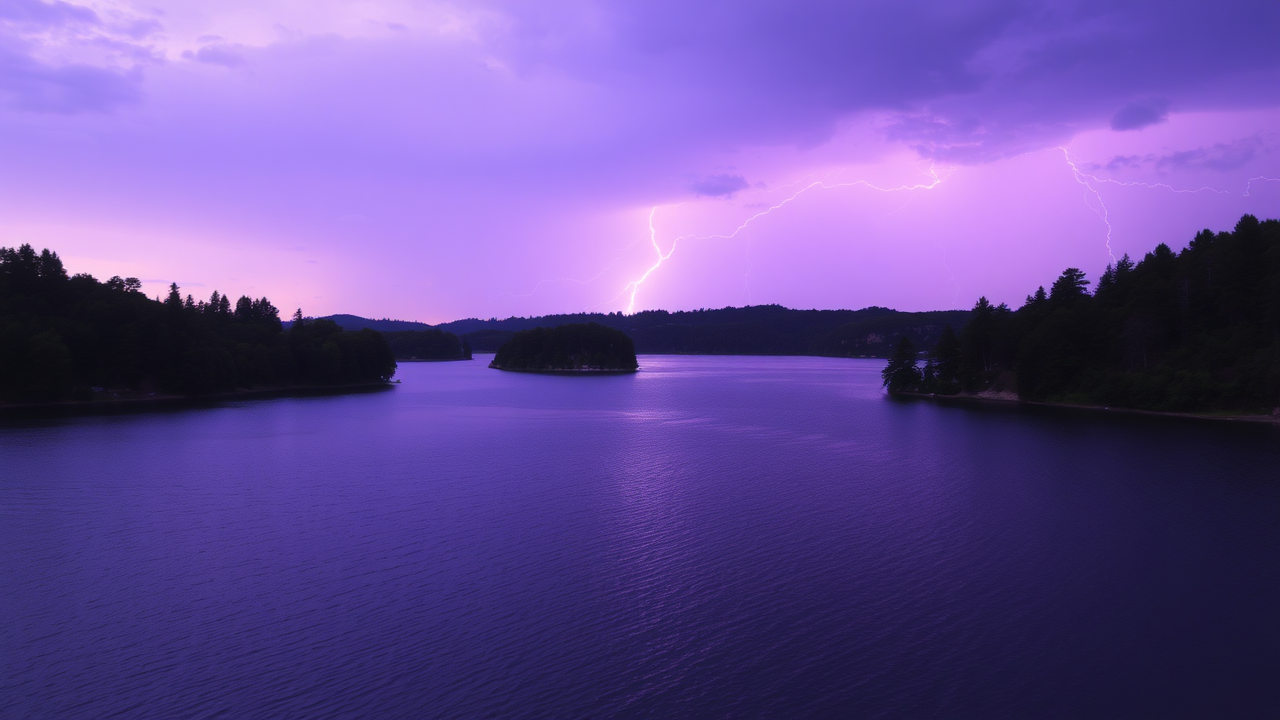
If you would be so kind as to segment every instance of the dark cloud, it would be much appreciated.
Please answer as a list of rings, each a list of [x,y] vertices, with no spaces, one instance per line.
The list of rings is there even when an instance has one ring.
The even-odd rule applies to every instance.
[[[159,33],[163,29],[163,25],[157,20],[150,18],[132,19],[122,24],[117,30],[122,34],[135,40],[141,40]]]
[[[1158,170],[1201,170],[1230,171],[1244,166],[1270,150],[1261,137],[1256,136],[1227,143],[1216,143],[1212,146],[1198,148],[1191,150],[1174,152],[1154,159],[1153,164]]]
[[[141,94],[141,74],[138,70],[114,71],[83,64],[52,66],[40,63],[20,53],[6,52],[0,47],[0,106],[27,112],[47,112],[67,114],[110,111],[118,106],[138,100]]]
[[[724,197],[731,196],[740,191],[749,187],[749,183],[740,175],[721,174],[698,179],[691,184],[690,188],[696,195],[712,197]]]
[[[199,62],[218,65],[229,68],[234,68],[246,64],[246,60],[237,50],[235,46],[223,44],[203,46],[197,52],[185,51],[182,57]]]
[[[1092,172],[1103,170],[1111,172],[1130,170],[1152,169],[1161,172],[1209,170],[1223,172],[1239,169],[1272,151],[1264,136],[1257,135],[1228,142],[1216,143],[1210,146],[1170,152],[1164,154],[1130,155],[1118,155],[1103,163],[1089,163],[1085,169]]]
[[[1110,126],[1112,130],[1121,131],[1136,130],[1167,121],[1169,106],[1168,100],[1159,98],[1134,101],[1124,106],[1111,117]]]
[[[1133,169],[1137,169],[1141,168],[1143,164],[1143,160],[1140,156],[1134,155],[1129,155],[1125,156],[1117,155],[1101,167],[1113,172],[1118,170]]]
[[[894,136],[935,157],[973,161],[1009,155],[1060,141],[1084,127],[1139,128],[1160,120],[1172,106],[1186,111],[1280,104],[1280,56],[1271,49],[1280,30],[1280,3],[1264,0],[1208,4],[1149,0],[1076,0],[1036,3],[994,0],[960,3],[931,0],[903,3],[721,1],[697,3],[658,0],[624,5],[584,1],[567,4],[520,3],[499,5],[511,21],[494,30],[499,52],[521,73],[562,72],[648,100],[658,114],[679,108],[680,132],[715,137],[726,143],[820,143],[832,133],[841,117],[870,110],[899,118],[888,126]],[[660,121],[653,132],[666,132]]]
[[[137,101],[141,96],[141,66],[158,60],[150,48],[131,42],[153,35],[162,28],[154,19],[141,19],[118,12],[110,13],[111,22],[105,22],[93,9],[57,0],[48,3],[37,0],[0,0],[0,107],[25,112],[45,112],[67,114],[110,111],[121,105]],[[41,50],[48,47],[55,48],[54,57],[65,47],[75,48],[80,54],[99,58],[99,63],[80,61],[60,64],[48,62]]]
[[[50,2],[42,2],[38,0],[4,0],[0,5],[0,19],[12,22],[48,28],[62,26],[75,23],[86,24],[99,24],[99,18],[92,9],[60,1]]]

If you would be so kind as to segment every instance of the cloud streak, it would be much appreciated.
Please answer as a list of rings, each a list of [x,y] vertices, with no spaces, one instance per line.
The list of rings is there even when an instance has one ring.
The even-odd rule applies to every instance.
[[[1169,102],[1161,98],[1135,101],[1127,104],[1113,115],[1110,122],[1111,129],[1118,131],[1139,130],[1146,127],[1164,122],[1168,119],[1169,107]]]
[[[143,67],[158,60],[149,47],[141,42],[161,31],[162,25],[155,19],[117,11],[105,18],[89,7],[61,1],[8,0],[0,5],[0,107],[19,112],[67,114],[109,112],[121,106],[136,102],[142,97]]]
[[[720,174],[701,178],[690,184],[690,188],[696,196],[709,197],[731,197],[738,192],[749,187],[749,183],[740,175],[732,174]]]

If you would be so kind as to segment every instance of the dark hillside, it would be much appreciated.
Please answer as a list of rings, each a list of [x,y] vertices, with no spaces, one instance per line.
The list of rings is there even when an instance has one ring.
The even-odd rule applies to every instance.
[[[363,329],[369,329],[381,332],[423,331],[434,329],[430,324],[413,321],[382,319],[371,319],[348,314],[338,314],[324,317],[318,319],[330,320],[347,331],[357,331]],[[289,322],[284,322],[285,328],[289,326]]]

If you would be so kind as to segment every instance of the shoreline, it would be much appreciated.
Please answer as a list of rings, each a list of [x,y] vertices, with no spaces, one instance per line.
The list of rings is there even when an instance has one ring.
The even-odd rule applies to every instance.
[[[638,372],[640,368],[632,369],[582,369],[578,370],[566,369],[530,369],[510,368],[498,366],[491,363],[488,368],[503,371],[530,374],[579,376],[598,376],[611,375],[634,374]]]
[[[1005,396],[964,394],[952,395],[940,395],[933,393],[906,392],[893,394],[889,396],[933,401],[945,404],[981,404],[1008,407],[1023,407],[1065,409],[1076,411],[1185,419],[1239,422],[1266,425],[1280,425],[1280,415],[1255,415],[1202,413],[1146,410],[1105,406],[1023,400],[1015,397],[1010,393]]]
[[[79,415],[104,414],[202,406],[234,400],[251,399],[267,399],[289,397],[313,397],[386,391],[395,387],[396,381],[376,382],[335,385],[311,385],[248,389],[216,394],[191,396],[179,395],[153,395],[77,401],[68,400],[42,403],[0,404],[0,418],[37,416],[42,415]]]

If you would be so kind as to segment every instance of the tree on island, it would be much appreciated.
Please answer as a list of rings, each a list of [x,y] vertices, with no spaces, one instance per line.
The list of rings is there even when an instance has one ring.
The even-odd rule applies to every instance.
[[[549,329],[540,327],[519,332],[498,350],[490,367],[506,370],[539,371],[635,371],[638,367],[633,341],[621,331],[594,323],[563,325]]]

